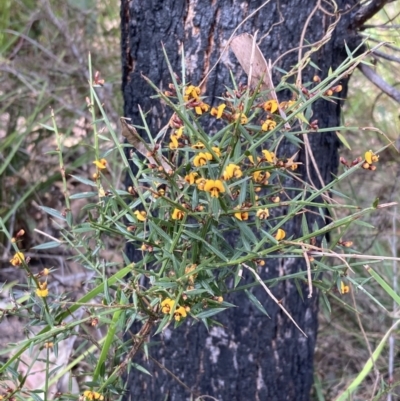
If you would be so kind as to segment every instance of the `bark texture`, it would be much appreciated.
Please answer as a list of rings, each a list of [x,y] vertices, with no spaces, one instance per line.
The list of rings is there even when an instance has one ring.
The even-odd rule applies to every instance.
[[[306,290],[302,299],[293,281],[283,281],[271,290],[308,335],[306,339],[259,286],[251,290],[271,316],[270,320],[252,305],[244,293],[234,294],[227,300],[239,306],[217,316],[222,326],[213,328],[208,332],[202,324],[192,325],[190,319],[176,331],[166,329],[163,334],[153,338],[154,346],[149,348],[150,355],[159,362],[146,361],[144,355],[136,360],[152,373],[152,378],[136,370],[129,376],[126,398],[130,400],[162,400],[181,401],[207,394],[220,401],[233,400],[305,401],[309,399],[313,376],[313,358],[317,329],[318,296],[308,299]],[[251,13],[263,4],[262,0],[131,0],[121,0],[124,116],[131,118],[134,124],[141,125],[138,104],[149,114],[148,122],[155,135],[166,123],[170,116],[159,102],[150,98],[154,93],[141,77],[142,73],[163,89],[171,82],[161,46],[163,42],[174,71],[181,74],[181,52],[184,45],[188,80],[197,85],[218,59],[234,29]],[[289,50],[298,47],[305,22],[318,2],[314,0],[272,0],[237,31],[252,33],[259,29],[258,38],[269,32],[260,45],[265,57],[274,60]],[[337,4],[341,14],[341,19],[330,42],[314,56],[313,60],[319,67],[318,75],[326,77],[329,67],[334,68],[346,58],[344,40],[351,49],[357,44],[357,37],[349,29],[355,1],[337,0]],[[338,162],[338,141],[334,132],[311,134],[309,139],[324,182],[329,182],[336,171]],[[240,78],[241,70],[233,54],[227,50],[218,66],[209,76],[202,90],[208,97],[207,102],[212,103],[230,84],[229,68]],[[321,101],[314,106],[314,117],[321,128],[340,125],[340,103]],[[323,37],[333,17],[318,9],[312,18],[305,34],[306,43],[316,42]],[[290,274],[306,267],[298,260],[283,259],[266,265],[261,273],[264,279]],[[277,67],[288,70],[297,63],[297,49],[281,59]],[[289,235],[297,235],[302,231],[298,220],[285,228]],[[292,156],[298,149],[286,142],[279,150],[286,156]],[[303,73],[303,82],[309,82],[316,71],[308,67]],[[311,177],[314,183],[319,183],[315,173],[311,167]],[[137,258],[132,247],[128,251],[130,259]],[[347,83],[343,82],[343,97],[346,93]],[[304,152],[300,153],[300,160],[305,164]],[[182,383],[175,380],[167,371],[172,372]],[[324,1],[326,11],[333,12]]]

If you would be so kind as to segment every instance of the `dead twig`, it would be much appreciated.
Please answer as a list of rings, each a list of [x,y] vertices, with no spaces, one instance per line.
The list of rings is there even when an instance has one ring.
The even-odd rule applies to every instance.
[[[242,266],[249,270],[255,277],[256,279],[261,285],[267,293],[282,310],[289,318],[301,333],[306,337],[308,337],[307,336],[304,331],[300,328],[296,322],[290,314],[282,304],[273,294],[269,289],[261,278],[253,268],[243,263],[242,262]]]

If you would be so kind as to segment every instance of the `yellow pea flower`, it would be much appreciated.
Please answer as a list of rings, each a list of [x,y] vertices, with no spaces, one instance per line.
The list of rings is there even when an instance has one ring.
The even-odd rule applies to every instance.
[[[275,236],[274,236],[277,241],[283,240],[285,238],[286,234],[284,230],[280,228],[279,228],[276,233]]]
[[[207,180],[204,186],[204,191],[209,192],[211,193],[211,197],[216,197],[218,198],[220,193],[225,192],[225,189],[221,180]]]
[[[190,172],[189,174],[184,177],[185,181],[190,185],[193,185],[196,181],[196,177],[198,177],[198,173],[196,172]]]
[[[104,396],[97,392],[93,391],[85,390],[87,391],[84,391],[83,395],[86,401],[87,400],[91,400],[89,401],[96,400],[102,401],[104,400]]]
[[[225,170],[223,173],[222,178],[227,181],[228,180],[234,177],[236,178],[240,178],[243,174],[239,166],[235,164],[232,163],[227,165]]]
[[[198,189],[203,191],[205,187],[205,185],[207,181],[207,180],[203,178],[200,178],[196,180],[196,184]]]
[[[15,266],[20,266],[25,260],[25,255],[21,252],[17,252],[9,262],[10,262],[12,266],[17,267]]]
[[[175,137],[179,139],[180,138],[181,138],[183,134],[184,126],[182,126],[176,130],[174,134]]]
[[[380,161],[379,160],[379,156],[375,155],[370,149],[369,151],[365,152],[365,161],[369,164],[371,165],[372,163]]]
[[[249,215],[248,212],[244,211],[240,211],[234,214],[234,215],[237,219],[241,221],[245,221],[248,220]]]
[[[263,209],[259,209],[256,214],[257,217],[262,220],[263,219],[267,219],[269,216],[269,212],[267,208]]]
[[[45,283],[39,283],[39,288],[36,289],[36,293],[39,297],[43,298],[48,296],[47,282],[43,282]]]
[[[182,220],[185,214],[183,211],[177,208],[175,208],[173,212],[171,217],[173,218],[171,219],[178,220]]]
[[[269,131],[273,130],[276,126],[277,124],[274,120],[270,119],[267,119],[262,125],[261,127],[262,131]]]
[[[266,161],[270,163],[275,164],[276,162],[276,157],[274,153],[267,150],[262,150],[262,152]]]
[[[263,104],[263,109],[268,112],[273,113],[278,110],[278,104],[276,100],[269,100]]]
[[[204,113],[202,112],[207,112],[209,110],[210,106],[207,104],[203,102],[202,102],[197,106],[195,106],[195,110],[196,114],[201,115]]]
[[[210,153],[206,152],[200,152],[194,157],[193,164],[197,167],[206,165],[209,160],[212,160],[212,156]]]
[[[134,214],[138,220],[142,222],[146,221],[147,215],[148,214],[144,211],[140,211],[138,210],[134,212]]]
[[[170,138],[171,142],[169,144],[169,148],[172,150],[174,150],[178,148],[179,146],[178,140],[177,136],[173,135],[172,134]]]
[[[198,101],[200,100],[199,96],[201,91],[200,88],[193,85],[189,85],[185,90],[185,93],[184,100],[187,101],[190,99],[194,99]]]
[[[198,142],[192,145],[191,147],[194,149],[204,149],[205,147],[205,146],[202,142],[198,141]]]
[[[93,161],[93,165],[94,163],[98,169],[101,170],[106,169],[107,165],[107,163],[106,159],[103,158],[103,159]]]
[[[165,314],[169,314],[171,311],[175,303],[175,301],[169,298],[167,298],[161,302],[161,304],[162,312]]]
[[[247,124],[248,120],[248,119],[245,114],[241,113],[237,113],[234,115],[235,121],[240,120],[240,123],[243,125]]]
[[[252,174],[252,178],[254,182],[261,184],[268,184],[268,178],[270,177],[270,173],[266,171],[254,171]]]
[[[180,318],[185,318],[187,315],[186,309],[184,307],[180,306],[175,310],[174,317],[176,321],[180,321],[182,319]]]
[[[222,104],[217,107],[213,107],[210,114],[218,119],[222,117],[223,112],[226,106],[226,104]]]
[[[221,155],[221,149],[220,151],[219,147],[212,147],[213,151],[215,152],[218,157],[221,157],[222,153]]]
[[[340,290],[341,294],[345,294],[350,292],[350,288],[347,284],[346,286],[342,280],[341,282],[341,288]]]

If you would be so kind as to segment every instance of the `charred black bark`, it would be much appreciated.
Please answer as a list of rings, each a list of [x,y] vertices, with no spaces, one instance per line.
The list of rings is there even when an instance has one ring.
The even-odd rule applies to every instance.
[[[293,281],[285,281],[271,289],[308,335],[306,339],[259,286],[252,291],[265,307],[272,319],[267,318],[251,304],[244,293],[233,294],[229,300],[238,307],[217,316],[223,327],[212,328],[209,333],[201,324],[190,327],[190,319],[176,331],[168,330],[153,340],[158,342],[150,350],[151,356],[180,379],[187,387],[183,386],[157,364],[140,357],[137,362],[144,365],[154,376],[150,377],[134,370],[129,378],[128,400],[186,400],[193,396],[208,395],[220,400],[308,400],[313,379],[313,358],[317,329],[318,296],[302,299]],[[170,116],[158,101],[149,99],[153,91],[140,76],[144,74],[160,87],[164,89],[171,80],[161,47],[162,42],[172,65],[179,76],[181,63],[181,44],[185,50],[188,79],[197,85],[217,60],[234,29],[252,12],[262,4],[262,0],[170,0],[134,1],[121,0],[124,115],[131,118],[134,124],[141,125],[138,104],[150,115],[148,121],[154,133],[166,124]],[[267,59],[274,60],[290,49],[297,48],[305,22],[316,4],[315,0],[276,1],[272,1],[244,24],[238,32],[258,33],[259,38],[276,24],[260,46]],[[334,68],[346,58],[344,39],[351,49],[358,43],[355,34],[349,30],[352,15],[349,11],[356,1],[338,0],[337,4],[341,18],[331,40],[312,58],[321,70],[318,74],[325,77],[330,67]],[[338,141],[334,132],[320,134],[316,132],[308,137],[323,180],[328,183],[336,171],[338,163]],[[217,67],[209,76],[203,89],[210,103],[230,85],[229,67],[240,75],[240,68],[233,55],[227,52]],[[320,101],[315,105],[313,119],[317,119],[320,127],[340,126],[340,103]],[[311,20],[304,37],[308,43],[318,42],[334,18],[319,9]],[[268,265],[261,274],[264,279],[290,274],[305,268],[299,260],[285,260]],[[297,63],[297,50],[288,54],[280,60],[277,66],[287,71]],[[280,150],[289,157],[298,150],[287,142]],[[285,228],[289,235],[299,233],[302,229],[296,222]],[[309,82],[316,71],[308,68],[303,72],[303,82]],[[311,167],[313,183],[320,183]],[[346,93],[347,83],[343,82],[343,98]],[[134,258],[133,248],[129,248],[129,257]],[[300,160],[305,163],[303,151]]]

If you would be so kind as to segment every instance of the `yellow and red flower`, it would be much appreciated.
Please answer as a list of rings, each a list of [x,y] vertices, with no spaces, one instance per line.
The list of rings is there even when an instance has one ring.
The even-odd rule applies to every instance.
[[[212,156],[210,153],[206,152],[199,152],[194,158],[193,162],[194,166],[199,167],[206,165],[208,161],[212,160]]]
[[[222,117],[224,109],[225,109],[226,105],[227,104],[221,104],[217,107],[213,107],[211,110],[210,114],[218,119]]]
[[[21,252],[17,252],[13,257],[10,261],[11,265],[15,267],[20,266],[25,260],[25,255]]]
[[[135,210],[134,214],[138,220],[142,222],[146,221],[147,215],[148,214],[144,211]]]
[[[267,219],[269,216],[269,212],[267,208],[263,209],[259,209],[256,214],[257,217],[262,220],[265,219]]]
[[[278,104],[276,100],[269,100],[263,104],[263,109],[268,112],[273,113],[278,110]]]
[[[240,178],[243,174],[239,166],[235,164],[232,163],[227,165],[224,172],[223,173],[222,178],[227,181],[228,180],[234,177],[235,178]]]
[[[102,158],[103,159],[93,161],[93,165],[94,163],[98,169],[101,170],[106,169],[107,167],[107,163],[106,159]]]
[[[211,193],[211,197],[216,197],[218,198],[220,193],[225,192],[225,189],[223,184],[221,180],[207,180],[204,186],[204,191],[209,192]]]
[[[49,292],[48,293],[47,282],[42,282],[44,283],[38,283],[39,287],[39,288],[36,289],[36,294],[37,296],[42,298],[47,297]]]
[[[186,213],[181,210],[177,208],[175,208],[172,214],[171,218],[175,220],[182,220],[185,214]]]

